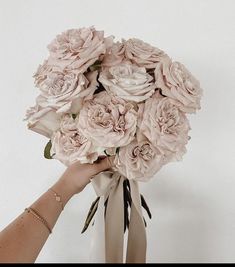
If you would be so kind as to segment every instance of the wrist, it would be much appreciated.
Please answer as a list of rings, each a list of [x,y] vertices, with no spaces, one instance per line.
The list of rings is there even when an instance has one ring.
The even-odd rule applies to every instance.
[[[61,196],[61,200],[62,200],[64,206],[66,205],[69,200],[73,197],[75,193],[74,190],[64,177],[61,177],[52,187],[52,188],[57,194]]]

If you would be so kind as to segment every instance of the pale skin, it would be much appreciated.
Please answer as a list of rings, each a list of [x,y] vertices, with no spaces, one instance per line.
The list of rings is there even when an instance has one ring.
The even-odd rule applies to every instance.
[[[46,226],[32,214],[25,211],[2,231],[0,234],[0,263],[34,263],[50,234]],[[106,157],[93,164],[85,164],[75,163],[68,167],[59,180],[51,187],[52,191],[50,189],[46,192],[37,200],[33,203],[30,207],[37,211],[47,222],[50,228],[53,229],[62,211],[62,206],[60,202],[56,201],[53,191],[60,195],[64,208],[72,197],[82,191],[90,181],[92,177],[100,172],[108,169],[112,167],[113,157]]]

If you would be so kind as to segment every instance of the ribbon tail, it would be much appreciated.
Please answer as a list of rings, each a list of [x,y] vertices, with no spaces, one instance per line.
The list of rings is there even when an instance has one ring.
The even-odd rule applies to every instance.
[[[100,201],[95,217],[95,221],[93,229],[91,244],[90,253],[90,262],[93,263],[105,263],[105,240],[104,235],[105,237],[104,220],[104,199],[103,195],[100,199]]]
[[[128,238],[127,248],[126,263],[146,263],[146,255],[147,243],[145,226],[142,213],[141,202],[138,185],[138,183],[134,181],[130,180],[132,203],[130,219],[130,224]]]
[[[124,179],[121,175],[118,180],[117,185],[111,189],[109,196],[107,208],[106,212],[105,225],[105,243],[106,259],[106,263],[123,263],[123,257],[124,235],[124,211],[123,207],[124,203],[123,198],[123,183]]]
[[[103,255],[100,259],[101,263],[103,260],[104,254],[102,252],[102,248],[105,253],[105,263],[123,263],[124,237],[124,207],[123,184],[126,178],[116,172],[112,173],[101,173],[92,179],[92,183],[97,194],[97,196],[102,196],[103,203],[108,198],[105,217],[104,219],[104,207],[102,200],[99,208],[102,206],[103,211],[98,210],[99,217],[103,219],[104,225],[101,221],[96,221],[96,227],[97,238],[96,245],[99,241],[99,248],[95,247],[94,255]],[[138,187],[138,183],[130,179],[131,200],[132,199],[130,220],[128,237],[126,261],[128,263],[146,263],[146,246],[147,248],[146,234],[141,205],[141,200]],[[104,238],[106,242],[102,242]]]

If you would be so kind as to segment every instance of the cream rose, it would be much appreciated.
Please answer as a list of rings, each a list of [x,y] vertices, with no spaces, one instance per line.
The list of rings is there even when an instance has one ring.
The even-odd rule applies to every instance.
[[[127,59],[131,60],[132,63],[136,64],[141,67],[146,67],[144,68],[150,69],[155,68],[159,61],[160,63],[164,58],[168,57],[163,51],[155,47],[154,47],[147,43],[143,42],[143,41],[136,38],[133,38],[128,40],[125,43],[125,55]]]
[[[55,112],[57,111],[49,107],[44,108],[38,105],[37,105],[33,107],[32,107],[26,112],[26,116],[25,120],[29,121],[28,122],[28,128],[31,130],[36,132],[49,138],[52,136],[53,132],[57,130],[59,128],[60,124],[60,115]]]
[[[129,179],[133,180],[142,181],[144,182],[149,180],[165,163],[165,158],[157,148],[151,144],[151,142],[141,137],[133,141],[128,145],[124,147],[120,148],[119,152],[116,156],[114,161],[115,169],[123,175]]]
[[[72,29],[68,30],[57,36],[48,47],[50,54],[49,60],[50,64],[59,66],[63,69],[76,69],[77,73],[84,73],[88,68],[90,66],[100,59],[100,56],[105,55],[106,49],[111,46],[113,41],[113,37],[104,38],[104,34],[103,31],[96,31],[94,27],[88,27],[90,28]]]
[[[202,90],[200,87],[200,83],[196,79],[185,67],[185,66],[178,62],[173,62],[169,59],[157,65],[155,72],[155,78],[157,87],[162,90],[162,94],[178,101],[179,101],[181,110],[188,113],[192,113],[196,112],[196,110],[200,109],[200,101],[202,94]]]
[[[51,153],[54,158],[59,160],[67,166],[68,166],[76,161],[80,161],[82,163],[92,163],[98,158],[98,154],[95,150],[95,148],[90,140],[89,140],[77,129],[76,124],[76,120],[70,115],[67,114],[62,117],[60,125],[60,129],[54,133],[51,140],[52,144]]]
[[[145,68],[141,68],[127,63],[123,63],[116,66],[111,67],[103,71],[100,75],[99,80],[108,92],[121,98],[129,101],[140,102],[145,100],[151,96],[155,91],[156,86],[153,80],[152,76],[147,73]]]
[[[35,75],[34,74],[35,81],[35,85],[41,90],[41,95],[37,98],[37,102],[40,106],[47,107],[51,107],[57,109],[57,112],[68,112],[73,107],[77,104],[76,111],[80,110],[78,101],[80,101],[84,98],[91,98],[98,85],[97,78],[98,72],[96,71],[85,74],[77,74],[72,71],[61,70],[52,66],[48,65],[48,61],[45,61],[43,65],[40,65]]]
[[[138,124],[140,132],[148,138],[154,146],[158,148],[166,157],[171,157],[172,159],[179,160],[186,151],[185,146],[187,143],[189,138],[188,135],[190,128],[189,122],[184,112],[179,109],[176,101],[170,98],[161,96],[158,91],[154,96],[149,99],[143,104],[141,104],[138,112],[139,116]]]
[[[136,131],[137,119],[137,114],[133,107],[133,105],[122,100],[111,96],[105,91],[95,94],[93,100],[85,101],[83,107],[80,112],[79,119],[77,127],[83,134],[85,136],[93,141],[95,145],[105,147],[116,147],[125,146],[133,140]]]

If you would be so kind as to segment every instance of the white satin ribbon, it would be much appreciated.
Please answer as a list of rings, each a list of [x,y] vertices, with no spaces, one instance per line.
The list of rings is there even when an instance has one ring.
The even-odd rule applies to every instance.
[[[124,251],[123,253],[124,239],[124,213],[123,190],[123,182],[126,178],[117,172],[103,172],[92,178],[92,184],[97,195],[97,196],[101,197],[95,220],[95,230],[93,242],[93,247],[92,251],[93,255],[93,262],[119,263],[123,263],[123,259]],[[130,180],[130,184],[132,201],[128,239],[126,257],[126,263],[146,263],[146,246],[147,248],[146,233],[142,213],[140,196],[137,182]],[[104,204],[108,197],[108,202],[106,210],[106,215],[104,220]],[[94,257],[97,257],[95,261]]]

